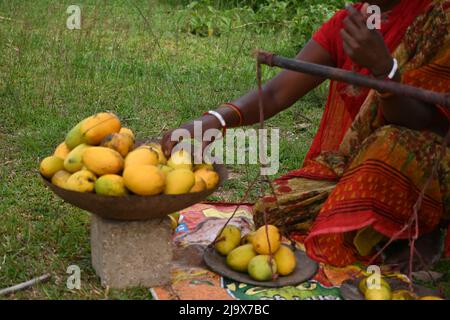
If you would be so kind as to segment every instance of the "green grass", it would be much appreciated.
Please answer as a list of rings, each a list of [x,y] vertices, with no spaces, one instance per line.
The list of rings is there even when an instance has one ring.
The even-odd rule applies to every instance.
[[[48,272],[53,275],[50,281],[6,298],[29,299],[147,299],[152,298],[146,288],[107,291],[102,287],[90,264],[89,230],[89,218],[88,214],[63,202],[44,187],[39,178],[37,168],[40,159],[52,153],[56,145],[63,140],[66,132],[78,121],[96,112],[111,110],[118,114],[126,126],[133,128],[141,139],[161,136],[162,132],[215,107],[222,102],[240,96],[255,86],[255,62],[251,55],[252,50],[259,48],[289,56],[296,54],[295,40],[283,29],[277,34],[254,34],[242,28],[239,32],[223,33],[220,37],[202,38],[179,32],[184,22],[176,16],[177,1],[171,1],[170,5],[155,1],[78,1],[82,11],[82,29],[71,31],[66,28],[66,8],[72,3],[68,1],[0,1],[0,105],[0,287],[7,287]],[[280,127],[282,140],[280,148],[281,174],[300,165],[317,127],[325,100],[325,88],[321,87],[294,106],[268,122],[267,126]],[[230,169],[238,174],[226,184],[219,198],[235,201],[240,199],[250,178],[257,171],[255,167],[234,166]],[[80,265],[82,272],[82,289],[71,291],[66,288],[66,268],[72,264]],[[263,77],[268,78],[278,71],[265,69]],[[448,264],[441,267],[447,272],[446,283],[450,283]],[[299,124],[309,122],[311,126],[303,130]],[[259,195],[255,191],[252,200]],[[140,8],[141,14],[133,4]]]

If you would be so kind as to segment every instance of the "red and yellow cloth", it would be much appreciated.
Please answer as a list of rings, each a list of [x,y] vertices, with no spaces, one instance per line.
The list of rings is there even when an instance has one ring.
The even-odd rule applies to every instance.
[[[363,258],[353,244],[355,233],[364,228],[371,228],[387,237],[391,237],[402,228],[409,219],[421,191],[441,150],[442,137],[430,132],[420,132],[386,124],[378,107],[380,98],[371,90],[331,81],[328,100],[318,132],[308,153],[302,168],[294,171],[276,181],[278,206],[271,195],[262,199],[253,207],[256,225],[261,224],[264,211],[268,216],[268,221],[288,230],[302,230],[309,233],[305,243],[308,254],[318,261],[338,266],[345,266]],[[450,1],[421,1],[404,0],[384,16],[381,32],[394,57],[399,61],[402,82],[438,92],[450,92]],[[450,153],[447,147],[446,155],[439,166],[438,175],[427,190],[419,215],[420,234],[426,233],[437,227],[441,220],[450,218]],[[344,10],[339,12],[319,29],[313,38],[329,52],[339,68],[368,74],[368,71],[355,66],[345,54],[339,32],[347,14]],[[448,110],[434,106],[450,119]],[[401,237],[409,237],[406,231]],[[354,6],[358,9],[362,6],[358,4]]]

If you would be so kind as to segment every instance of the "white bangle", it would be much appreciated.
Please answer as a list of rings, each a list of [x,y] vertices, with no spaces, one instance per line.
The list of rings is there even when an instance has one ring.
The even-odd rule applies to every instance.
[[[208,114],[212,115],[218,119],[220,123],[223,128],[226,128],[226,123],[223,117],[222,116],[222,115],[215,111],[211,110],[207,112]]]
[[[394,77],[398,70],[398,62],[396,58],[393,58],[393,67],[391,71],[388,76],[388,79],[392,80]]]

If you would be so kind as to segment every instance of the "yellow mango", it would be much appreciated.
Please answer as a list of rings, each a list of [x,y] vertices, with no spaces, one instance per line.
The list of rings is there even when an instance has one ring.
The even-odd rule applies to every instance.
[[[165,176],[156,166],[150,165],[132,165],[126,167],[123,173],[124,182],[126,187],[134,193],[138,195],[155,195],[160,193],[164,190],[165,182]]]
[[[84,120],[80,122],[70,130],[67,134],[65,139],[65,143],[69,149],[73,149],[84,142],[84,138],[81,129],[82,122],[86,120],[85,118]]]
[[[72,174],[65,170],[58,170],[53,176],[51,180],[52,184],[53,184],[61,188],[65,188],[65,185],[67,181],[71,175]]]
[[[125,186],[123,177],[118,175],[112,174],[106,174],[97,179],[95,183],[95,191],[97,194],[109,196],[124,196],[128,194],[128,192]]]
[[[204,163],[200,164],[198,164],[194,165],[194,169],[192,170],[196,171],[201,169],[205,169],[209,170],[214,171],[214,168],[212,164]]]
[[[130,136],[133,140],[134,142],[135,138],[135,135],[132,130],[128,128],[122,127],[119,132],[121,134],[126,134]]]
[[[206,184],[204,180],[200,177],[199,176],[195,176],[195,173],[194,175],[195,179],[195,183],[192,188],[191,188],[189,192],[191,193],[200,192],[206,190]]]
[[[364,277],[359,283],[359,289],[364,295],[368,288],[368,285],[369,277]],[[388,282],[382,277],[380,277],[380,285],[383,286],[384,286],[390,289],[390,286]],[[372,286],[372,283],[371,284]]]
[[[207,190],[208,189],[212,189],[216,187],[219,181],[219,176],[217,172],[204,168],[203,168],[196,170],[194,173],[197,177],[201,178],[205,181]]]
[[[164,165],[160,165],[162,164],[158,165],[158,167],[161,171],[162,172],[166,175],[170,172],[174,170],[174,169],[168,166]]]
[[[81,144],[77,146],[67,155],[67,156],[64,161],[64,166],[65,170],[71,173],[73,173],[82,169],[83,168],[83,164],[82,157],[85,150],[89,148],[89,146],[85,144]]]
[[[66,144],[67,143],[63,142],[59,144],[55,150],[53,155],[58,157],[64,160],[70,152],[70,150]]]
[[[113,133],[104,138],[101,143],[101,146],[110,148],[120,153],[122,157],[124,157],[132,150],[134,145],[134,141],[132,137],[130,135],[126,134],[117,133]]]
[[[158,156],[159,164],[165,165],[167,164],[167,160],[163,152],[162,147],[159,143],[150,143],[149,146],[151,148],[157,152]]]
[[[391,299],[394,300],[416,300],[417,298],[417,296],[412,292],[408,290],[397,290],[392,292],[392,296]]]
[[[253,244],[253,240],[256,233],[255,231],[254,231],[247,234],[242,237],[240,243],[241,245],[248,244]]]
[[[239,228],[233,225],[227,225],[221,232],[214,245],[217,252],[225,256],[240,244],[241,232]]]
[[[167,165],[175,169],[185,169],[192,170],[193,166],[191,156],[186,150],[178,150],[180,151],[173,152],[171,156],[167,162]]]
[[[273,279],[273,275],[277,274],[277,266],[274,260],[270,260],[270,256],[266,255],[258,255],[251,259],[248,265],[248,272],[251,278],[258,281],[269,281]]]
[[[392,294],[390,288],[382,285],[378,288],[375,288],[367,289],[364,295],[366,300],[391,300]]]
[[[70,176],[65,184],[64,188],[72,191],[81,192],[92,192],[94,189],[96,178],[96,177],[93,173],[88,170],[82,170],[77,172],[76,172]]]
[[[281,235],[277,227],[272,225],[267,225],[268,233],[266,233],[266,226],[264,225],[257,230],[253,240],[253,244],[256,252],[260,254],[267,255],[271,252],[274,253],[278,250],[281,244]],[[269,248],[269,242],[270,244],[270,251]],[[267,235],[268,234],[268,238]]]
[[[284,245],[281,245],[279,249],[275,252],[274,257],[279,275],[284,276],[286,276],[290,274],[295,270],[297,262],[294,252],[288,247]]]
[[[50,156],[43,159],[40,164],[40,173],[45,177],[48,179],[52,178],[53,175],[58,171],[64,169],[64,161],[60,158],[56,156]]]
[[[144,165],[150,165],[157,166],[159,162],[158,158],[158,154],[153,150],[146,148],[139,147],[128,154],[125,159],[125,167],[131,166]]]
[[[121,128],[120,121],[117,116],[112,113],[99,113],[95,115],[88,118],[81,122],[80,130],[82,135],[83,142],[84,142],[90,145],[99,145],[104,138],[110,134],[119,132]]]
[[[116,151],[112,149],[104,147],[90,147],[84,151],[83,156],[83,164],[91,171],[99,176],[107,174],[114,174],[118,173],[123,170],[124,165],[124,161],[121,155]]]
[[[247,244],[238,247],[232,250],[227,256],[226,260],[226,264],[232,269],[236,271],[243,272],[247,272],[248,266],[251,259],[257,255],[253,248],[252,244]]]
[[[424,296],[419,299],[420,300],[444,300],[443,298],[435,296]]]
[[[175,195],[188,193],[195,183],[195,177],[193,172],[189,170],[185,169],[176,169],[171,171],[166,174],[166,183],[164,193],[167,194]]]

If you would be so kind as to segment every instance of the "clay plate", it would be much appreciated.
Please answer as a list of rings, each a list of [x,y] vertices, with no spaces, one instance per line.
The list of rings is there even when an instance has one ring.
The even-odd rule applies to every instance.
[[[262,282],[253,280],[248,274],[235,271],[230,269],[226,264],[226,257],[222,256],[218,253],[217,253],[213,247],[207,247],[203,256],[206,264],[211,270],[223,276],[238,282],[264,287],[278,287],[298,285],[312,278],[316,273],[318,268],[318,264],[307,256],[303,251],[297,250],[295,252],[297,263],[296,269],[290,275],[281,277],[274,281],[268,281]]]
[[[93,193],[83,193],[66,190],[56,186],[42,176],[44,183],[57,195],[67,202],[75,206],[108,219],[123,220],[131,221],[136,220],[146,220],[156,218],[160,218],[193,205],[200,202],[216,191],[223,183],[227,178],[228,174],[224,165],[215,164],[214,169],[219,175],[220,179],[218,184],[214,189],[206,190],[201,192],[178,195],[167,195],[143,196],[131,195],[123,197],[113,197],[100,195]]]
[[[363,278],[358,278],[354,279],[347,280],[343,282],[340,288],[342,298],[346,300],[365,300],[364,296],[359,289],[359,283]],[[423,286],[417,285],[413,285],[414,291],[419,297],[428,296],[440,296],[440,292]],[[409,285],[401,280],[393,278],[385,278],[391,287],[392,291],[399,290],[409,290]]]

